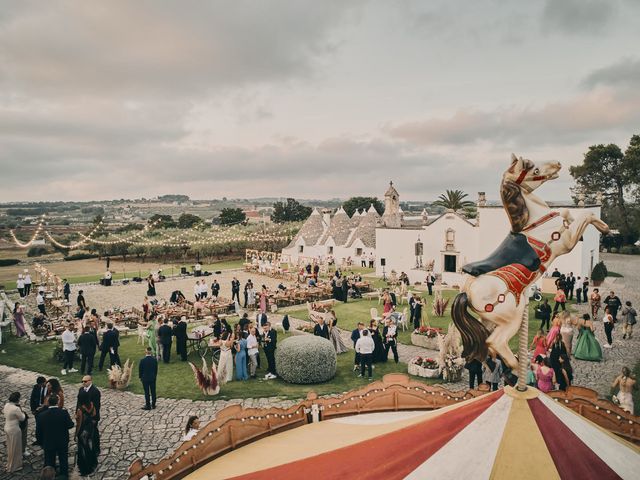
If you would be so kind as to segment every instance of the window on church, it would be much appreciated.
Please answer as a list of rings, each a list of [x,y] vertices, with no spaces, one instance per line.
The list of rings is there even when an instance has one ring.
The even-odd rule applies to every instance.
[[[361,248],[356,248],[356,256],[362,256],[363,254],[363,249]]]
[[[298,248],[298,253],[303,253],[304,250],[304,246],[303,245],[299,245]]]
[[[334,253],[334,247],[332,246],[328,246],[327,251],[329,255],[330,253],[330,255]]]
[[[457,256],[455,255],[444,255],[444,271],[447,272],[451,272],[455,273],[457,270]]]

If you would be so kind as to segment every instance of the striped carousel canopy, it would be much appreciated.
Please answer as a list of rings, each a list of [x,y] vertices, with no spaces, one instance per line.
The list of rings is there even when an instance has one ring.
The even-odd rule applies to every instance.
[[[218,458],[186,477],[190,480],[219,478],[252,479],[409,479],[587,479],[640,478],[640,449],[590,422],[532,387],[523,393],[508,388],[449,407],[429,412],[400,412],[369,414],[333,419],[300,427],[257,441]]]

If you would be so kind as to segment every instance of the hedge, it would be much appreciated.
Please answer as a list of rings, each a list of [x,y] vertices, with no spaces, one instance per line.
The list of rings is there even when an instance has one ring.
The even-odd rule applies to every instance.
[[[0,259],[0,267],[16,265],[16,264],[20,263],[20,260],[18,259],[14,259],[8,258],[10,259]]]
[[[276,351],[276,366],[277,372],[284,381],[295,384],[308,384],[325,382],[333,378],[336,373],[337,359],[336,352],[330,341],[324,338],[311,335],[303,335],[289,337],[278,344]]]
[[[70,255],[64,257],[64,261],[70,261],[87,259],[98,258],[98,254],[86,253],[79,253]]]

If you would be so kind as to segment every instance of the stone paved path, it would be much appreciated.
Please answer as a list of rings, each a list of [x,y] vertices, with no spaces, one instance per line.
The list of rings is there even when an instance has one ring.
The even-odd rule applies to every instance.
[[[231,404],[240,404],[248,408],[272,406],[290,407],[296,401],[271,398],[219,401],[214,402],[168,399],[158,399],[157,410],[143,411],[144,397],[127,392],[121,392],[102,388],[102,402],[100,427],[102,452],[100,456],[98,469],[95,474],[86,478],[105,479],[117,479],[126,478],[127,468],[137,456],[142,456],[144,464],[155,462],[179,446],[184,427],[190,415],[198,415],[204,423],[214,418],[217,412]],[[22,404],[29,413],[28,402],[31,389],[37,377],[35,373],[0,365],[0,389],[3,405],[8,392],[19,391],[22,395]],[[32,451],[32,455],[28,457],[21,472],[10,474],[5,473],[6,455],[4,429],[0,428],[0,480],[35,480],[43,464],[43,451],[38,447],[27,447]],[[74,407],[76,402],[78,387],[74,385],[63,384],[66,407]],[[34,440],[34,422],[29,412],[30,417],[29,430],[29,446]],[[73,465],[76,447],[73,440],[70,446],[70,465]],[[4,427],[4,418],[0,409],[0,425]],[[80,478],[76,471],[70,478]]]

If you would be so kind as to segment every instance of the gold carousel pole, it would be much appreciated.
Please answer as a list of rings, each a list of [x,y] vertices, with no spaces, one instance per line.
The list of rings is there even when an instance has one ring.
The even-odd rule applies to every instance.
[[[518,381],[516,387],[518,391],[526,391],[527,387],[526,380],[529,361],[528,356],[528,328],[529,300],[528,289],[525,289],[524,308],[521,323],[519,330],[518,368]]]

